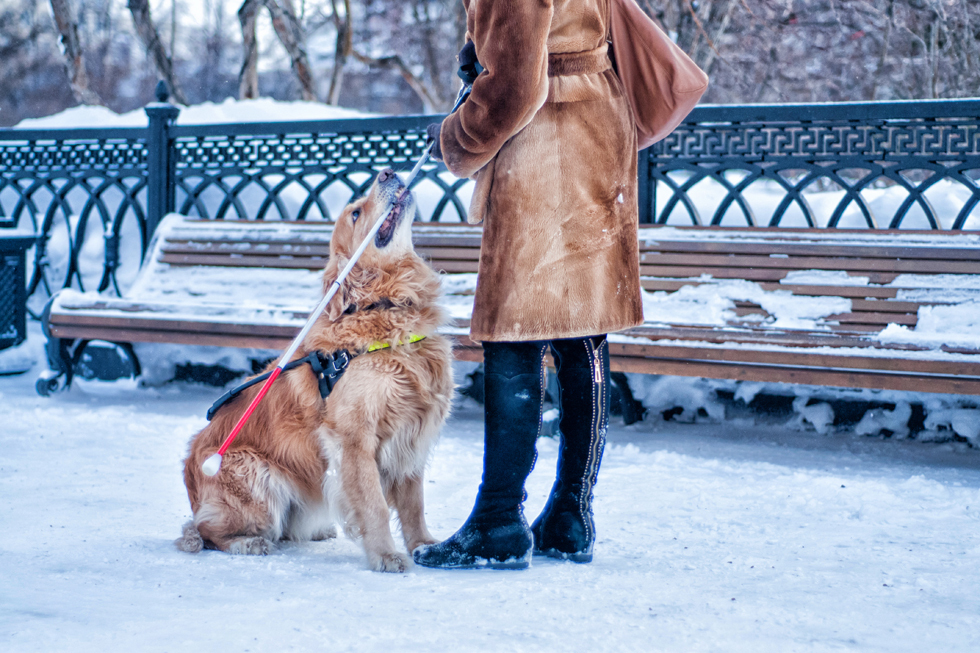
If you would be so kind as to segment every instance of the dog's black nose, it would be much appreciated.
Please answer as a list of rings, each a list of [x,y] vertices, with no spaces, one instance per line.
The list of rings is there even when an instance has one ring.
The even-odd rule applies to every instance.
[[[381,183],[387,182],[390,179],[395,176],[394,170],[390,168],[386,168],[379,173],[378,177],[378,181]]]

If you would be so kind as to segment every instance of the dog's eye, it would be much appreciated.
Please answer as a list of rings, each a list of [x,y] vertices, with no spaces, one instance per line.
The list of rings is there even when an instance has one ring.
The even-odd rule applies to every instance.
[[[358,218],[359,218],[361,213],[360,209],[355,209],[351,214],[353,223],[354,222],[356,222]]]

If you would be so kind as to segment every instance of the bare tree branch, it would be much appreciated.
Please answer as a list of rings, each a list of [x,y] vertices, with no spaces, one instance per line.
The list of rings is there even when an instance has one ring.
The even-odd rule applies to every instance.
[[[369,65],[397,69],[416,94],[423,101],[424,110],[429,113],[435,112],[440,105],[438,100],[424,82],[410,70],[400,55],[391,55],[378,58],[370,57],[353,50],[352,54],[360,62]]]

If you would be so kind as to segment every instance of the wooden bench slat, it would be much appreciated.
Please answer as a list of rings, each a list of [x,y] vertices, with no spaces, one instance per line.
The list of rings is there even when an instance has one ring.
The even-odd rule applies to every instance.
[[[786,277],[787,273],[798,270],[786,268],[777,269],[755,268],[729,268],[719,267],[710,270],[710,276],[716,279],[743,279],[751,281],[778,281]],[[648,264],[641,264],[640,269],[641,276],[655,277],[682,278],[687,277],[695,279],[704,274],[709,274],[709,270],[703,267],[673,266],[660,266]],[[856,276],[867,277],[871,283],[886,284],[894,281],[898,273],[864,272]]]
[[[909,343],[881,343],[866,336],[857,334],[849,335],[835,332],[831,330],[791,330],[753,327],[749,325],[721,328],[693,325],[675,325],[663,326],[646,325],[634,327],[618,333],[624,335],[655,340],[697,341],[721,344],[727,343],[738,344],[772,344],[793,347],[840,347],[885,349],[899,351],[927,351],[930,348]]]
[[[866,258],[737,256],[706,254],[693,255],[667,254],[649,252],[641,255],[640,262],[642,266],[686,266],[704,268],[705,273],[713,274],[717,268],[732,269],[744,269],[769,268],[781,270],[813,270],[844,271],[857,273],[853,276],[863,276],[867,272],[894,272],[912,274],[980,274],[980,264],[953,260],[903,260]]]
[[[854,311],[847,313],[830,314],[820,320],[827,323],[837,322],[841,324],[874,326],[878,330],[892,323],[910,326],[914,326],[917,322],[916,314],[900,313],[887,313]],[[733,310],[734,314],[740,317],[745,317],[757,315],[769,318],[775,317],[759,306],[747,305],[737,306]]]
[[[260,336],[245,334],[217,334],[202,330],[167,331],[156,328],[140,329],[131,326],[101,327],[95,330],[91,327],[63,325],[51,328],[52,337],[61,338],[100,339],[115,342],[139,342],[247,348],[281,350],[286,348],[298,332],[298,327],[291,335],[284,337]]]
[[[852,311],[887,313],[906,313],[915,315],[922,304],[914,302],[901,301],[897,300],[863,299],[851,298]]]
[[[452,273],[477,273],[479,270],[478,262],[474,261],[470,262],[464,261],[447,261],[429,260],[430,264],[439,272]]]
[[[722,361],[730,363],[758,363],[774,365],[815,366],[848,369],[876,369],[884,371],[971,376],[980,380],[980,359],[976,362],[923,360],[911,358],[892,358],[868,356],[850,356],[829,353],[749,349],[726,349],[693,345],[689,346],[628,344],[609,342],[610,356],[637,356],[684,360],[713,361]]]
[[[439,247],[432,246],[428,244],[416,244],[415,249],[416,253],[425,258],[436,258],[442,260],[473,261],[479,261],[481,251],[477,248],[461,248]]]
[[[801,368],[742,363],[732,364],[715,361],[681,361],[666,359],[623,356],[614,358],[610,367],[618,371],[641,373],[716,378],[767,383],[781,383],[892,390],[910,392],[932,392],[974,395],[980,394],[980,379],[940,375],[902,374],[872,371],[842,370],[823,368]]]
[[[230,235],[210,238],[193,238],[186,234],[167,238],[166,242],[171,246],[186,247],[211,247],[232,248],[236,246],[243,247],[255,247],[265,245],[272,245],[288,247],[325,247],[329,250],[329,241],[332,229],[323,233],[323,240],[298,239],[287,234],[279,234],[271,233],[267,236],[260,237],[237,237]],[[442,236],[415,232],[413,236],[413,242],[416,246],[446,248],[480,249],[481,236]],[[417,225],[413,225],[413,231],[417,231]]]
[[[906,314],[915,315],[922,304],[910,302],[894,300],[860,299],[850,299],[852,312],[859,313],[867,312],[870,313],[884,313]],[[745,308],[762,308],[758,304],[748,301],[737,301],[734,302],[736,307]],[[830,294],[827,296],[840,296],[835,294]]]
[[[245,267],[260,268],[274,267],[279,268],[319,270],[326,266],[327,259],[314,257],[291,257],[235,256],[224,256],[209,254],[165,254],[158,258],[160,262],[181,266]]]
[[[767,291],[788,291],[795,295],[814,296],[835,296],[853,298],[875,298],[885,300],[897,297],[899,289],[887,287],[855,285],[856,286],[810,285],[786,284],[770,282],[760,282],[758,286]],[[684,286],[697,286],[714,283],[712,280],[688,279],[676,279],[653,277],[641,277],[641,284],[649,293],[658,291],[673,292]]]
[[[908,326],[913,326],[917,324],[917,316],[913,314],[868,312],[860,311],[854,311],[849,313],[835,314],[827,316],[824,320],[828,322],[836,322],[844,324],[860,324],[874,326],[880,329],[891,323]]]
[[[668,239],[640,242],[641,254],[648,252],[753,255],[785,254],[793,256],[846,257],[888,259],[972,261],[980,262],[980,250],[973,248],[929,247],[881,247],[870,245],[856,245],[802,244],[775,242],[742,243],[738,242],[721,242],[708,240],[698,241],[675,241]]]
[[[162,252],[170,254],[250,255],[255,256],[312,256],[329,258],[329,245],[267,243],[197,243],[191,242],[175,243],[171,241],[166,241],[161,248]]]
[[[231,267],[304,267],[310,269],[322,269],[329,260],[329,252],[323,253],[312,251],[260,251],[244,250],[211,251],[194,248],[172,248],[166,247],[161,250],[164,254],[158,259],[165,263],[184,266],[197,265]],[[477,271],[479,258],[478,252],[473,256],[467,256],[464,250],[448,253],[421,247],[417,251],[424,259],[451,262]],[[295,261],[304,262],[299,265]]]
[[[283,337],[290,339],[298,333],[302,325],[298,326],[214,321],[205,319],[195,320],[180,319],[161,315],[151,317],[141,314],[130,316],[96,315],[81,313],[71,315],[59,314],[49,322],[51,330],[87,327],[90,333],[98,333],[98,329],[117,329],[128,328],[140,330],[178,333],[187,332],[209,333],[216,336],[229,335],[250,335],[259,338],[270,337],[274,338]]]

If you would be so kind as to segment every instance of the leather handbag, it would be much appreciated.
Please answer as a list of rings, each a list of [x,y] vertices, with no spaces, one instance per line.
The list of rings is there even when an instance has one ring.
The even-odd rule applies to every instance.
[[[637,149],[643,149],[663,139],[677,127],[696,105],[708,86],[708,77],[681,48],[677,46],[637,4],[634,0],[609,0],[610,10],[609,28],[614,64],[632,110],[637,129]]]

